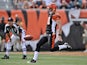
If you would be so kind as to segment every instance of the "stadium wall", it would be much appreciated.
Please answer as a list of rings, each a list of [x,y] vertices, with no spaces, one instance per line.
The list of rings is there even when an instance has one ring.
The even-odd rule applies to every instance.
[[[5,23],[7,23],[7,20],[10,15],[15,21],[15,16],[18,15],[18,17],[22,19],[22,24],[24,25],[22,25],[25,30],[26,30],[26,34],[29,34],[33,36],[33,40],[36,40],[37,41],[40,37],[40,35],[44,33],[46,29],[46,25],[48,16],[48,11],[46,10],[39,10],[31,9],[33,10],[29,9],[31,10],[0,10],[0,19],[2,16],[5,17]],[[61,16],[62,25],[64,25],[72,21],[69,19],[69,10],[57,10],[57,11]],[[79,19],[82,18],[83,19],[87,18],[87,14],[86,16],[87,12],[87,10],[81,10],[80,12]],[[35,41],[33,42],[37,43]]]

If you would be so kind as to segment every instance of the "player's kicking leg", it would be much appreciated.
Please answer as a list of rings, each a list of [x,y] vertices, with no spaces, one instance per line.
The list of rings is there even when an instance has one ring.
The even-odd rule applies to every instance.
[[[60,50],[65,49],[69,48],[67,49],[72,49],[72,48],[69,44],[65,42],[63,45],[58,45],[59,49]]]
[[[46,37],[42,37],[38,43],[37,42],[36,50],[34,52],[34,56],[32,60],[29,62],[33,63],[37,63],[35,62],[37,61],[40,49],[40,47],[48,41],[48,38]]]
[[[72,48],[69,44],[65,42],[64,44],[60,45],[58,45],[52,49],[51,50],[51,51],[55,51],[65,49],[72,49]]]
[[[49,50],[54,51],[65,49],[69,48],[67,49],[69,49],[73,48],[67,43],[62,41],[59,41],[56,43],[57,45],[55,48],[55,40],[56,36],[54,35],[52,35],[51,40],[52,38],[52,42],[50,39],[51,43],[50,41],[51,45],[51,49]],[[61,44],[63,45],[58,45],[60,44]]]
[[[51,51],[55,51],[64,49],[69,48],[73,48],[67,43],[62,44],[64,45],[58,45],[58,46],[53,48]],[[33,63],[37,63],[35,62],[37,61],[40,49],[40,44],[37,44],[37,47],[35,53],[34,51],[34,56],[32,60],[29,62]]]

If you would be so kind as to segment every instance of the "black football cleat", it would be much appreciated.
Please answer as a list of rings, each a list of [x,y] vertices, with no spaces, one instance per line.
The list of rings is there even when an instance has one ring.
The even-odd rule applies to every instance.
[[[36,60],[33,59],[29,62],[33,63],[36,63]]]
[[[25,55],[24,54],[22,59],[27,59],[27,56]]]
[[[5,55],[5,56],[0,59],[9,59],[9,56]]]

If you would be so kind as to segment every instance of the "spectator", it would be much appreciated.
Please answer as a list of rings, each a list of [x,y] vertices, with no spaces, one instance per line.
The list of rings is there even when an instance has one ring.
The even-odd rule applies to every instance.
[[[82,9],[86,9],[87,7],[87,0],[83,0],[82,5]]]
[[[74,8],[74,0],[71,0],[69,4],[70,8]]]
[[[57,0],[57,5],[59,9],[61,5],[62,5],[61,0]]]
[[[82,0],[78,0],[78,1],[80,4],[81,6],[82,4]]]
[[[24,5],[24,0],[18,0],[17,7],[18,9],[22,9],[23,3]]]
[[[4,28],[5,28],[4,17],[2,17],[0,23],[0,31],[1,43],[1,47],[0,51],[4,51],[4,47],[5,39],[4,41],[5,37]]]
[[[53,1],[49,0],[42,0],[45,1],[46,6],[51,5],[49,4]]]
[[[29,5],[28,1],[24,1],[24,3],[22,7],[24,9],[29,9]]]
[[[58,4],[57,0],[52,0],[52,2],[50,2],[56,4],[57,8],[58,8],[59,5]]]
[[[76,4],[77,7],[77,5],[80,6],[81,6],[81,2],[82,4],[81,0],[71,0],[69,4],[70,8],[74,8]]]
[[[40,7],[40,8],[45,9],[47,8],[45,1],[43,1],[41,6]]]
[[[67,2],[65,1],[67,0],[62,0],[62,6],[61,4],[60,9],[69,9],[69,6]]]
[[[65,0],[67,4],[68,3],[69,4],[71,0]],[[62,2],[63,0],[60,1]]]
[[[36,8],[34,3],[33,0],[29,0],[28,3],[29,4],[29,8]]]
[[[42,9],[45,5],[45,1],[43,0],[34,0],[35,6],[39,8],[41,8],[42,6]]]
[[[17,8],[18,0],[13,0],[13,4],[15,8],[16,10]]]
[[[75,9],[80,9],[81,7],[78,1],[74,6]]]

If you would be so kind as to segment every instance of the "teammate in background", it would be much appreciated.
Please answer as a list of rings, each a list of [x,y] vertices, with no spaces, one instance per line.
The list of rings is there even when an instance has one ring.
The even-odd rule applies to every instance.
[[[21,46],[20,42],[21,41],[21,37],[20,36],[20,40],[19,42],[15,43],[14,43],[13,47],[13,51],[20,51],[22,49],[20,48]],[[18,17],[17,15],[15,18],[15,22],[13,22],[13,25],[19,29],[21,29],[20,24],[21,21]]]
[[[26,36],[26,32],[25,31],[22,27],[21,24],[22,26],[21,22],[22,23],[20,18],[17,16],[16,15],[15,23],[14,23],[20,31],[21,28],[21,35],[19,36],[20,38],[20,43],[17,43],[19,44],[18,48],[20,45],[21,44],[22,49],[23,53],[23,55],[22,59],[27,59],[26,53],[27,49],[26,50],[26,45],[24,37]]]
[[[60,21],[61,17],[58,12],[57,14],[56,11],[56,5],[55,4],[51,4],[49,7],[49,8],[48,12],[49,10],[49,15],[47,25],[46,33],[44,35],[37,44],[36,49],[34,52],[34,56],[32,60],[29,62],[33,63],[37,63],[35,62],[37,61],[40,50],[40,47],[47,42],[50,43],[50,50],[52,51],[56,51],[56,49],[59,50],[70,47],[72,46],[70,46],[66,43],[62,45],[58,45],[57,47],[54,47],[55,43],[56,33],[56,25],[60,26],[59,27],[59,32],[58,37],[60,42],[62,42],[63,41],[61,35],[62,37],[62,31],[61,26],[62,28],[61,19]]]
[[[4,51],[5,45],[5,39],[4,41],[5,35],[4,31],[5,25],[5,21],[4,23],[5,20],[3,16],[0,21],[0,48],[1,46],[0,51]]]
[[[8,23],[5,25],[5,29],[6,43],[7,43],[6,46],[6,52],[3,58],[1,59],[9,59],[9,53],[11,49],[12,45],[14,45],[16,43],[22,43],[20,41],[22,40],[21,36],[22,34],[22,30],[18,24],[20,22],[17,21],[15,25],[13,22],[13,20],[10,16],[8,19]],[[27,58],[26,57],[25,55],[27,54],[23,54],[23,59]]]
[[[5,32],[4,30],[5,34],[6,39],[5,37],[6,41],[6,44],[7,42],[6,47],[6,51],[5,56],[1,59],[9,59],[9,53],[11,49],[11,48],[15,43],[20,41],[19,35],[20,37],[19,32],[19,31],[17,27],[15,27],[17,26],[13,24],[13,20],[10,16],[8,19],[8,22],[5,26]],[[21,29],[20,32],[21,34]]]

